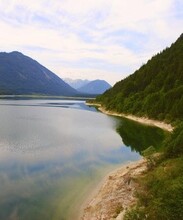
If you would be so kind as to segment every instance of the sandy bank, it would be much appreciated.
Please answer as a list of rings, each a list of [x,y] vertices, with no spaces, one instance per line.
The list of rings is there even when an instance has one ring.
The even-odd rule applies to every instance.
[[[123,168],[118,169],[110,174],[105,179],[102,185],[96,194],[86,206],[83,213],[82,220],[110,220],[114,219],[119,220],[123,219],[123,215],[128,208],[135,204],[136,200],[134,193],[138,188],[138,183],[134,180],[146,170],[146,162],[143,158],[142,160],[130,164],[122,167]]]
[[[164,130],[166,130],[170,132],[172,132],[174,128],[173,128],[171,124],[166,124],[165,122],[154,120],[144,117],[137,117],[133,115],[128,115],[120,113],[117,113],[113,111],[109,111],[107,110],[99,104],[97,103],[92,104],[88,103],[85,104],[91,106],[95,106],[99,107],[98,109],[102,112],[109,115],[117,116],[127,118],[131,120],[137,121],[137,122],[149,125],[156,126]]]

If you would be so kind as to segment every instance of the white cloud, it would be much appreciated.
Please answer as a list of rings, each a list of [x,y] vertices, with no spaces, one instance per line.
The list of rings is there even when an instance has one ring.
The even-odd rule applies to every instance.
[[[34,58],[60,75],[65,71],[73,74],[73,78],[75,78],[75,67],[78,75],[82,78],[90,78],[99,76],[113,82],[125,76],[130,73],[127,68],[132,71],[146,61],[151,56],[171,43],[181,34],[183,23],[183,16],[180,10],[176,5],[182,4],[180,0],[140,0],[136,1],[132,0],[94,0],[90,1],[82,0],[56,0],[52,1],[44,0],[0,0],[0,28],[1,30],[0,43],[1,50],[7,51],[18,50]],[[88,66],[82,66],[82,60],[88,60]],[[108,65],[112,68],[107,71]],[[97,63],[103,63],[103,67]],[[46,48],[40,51],[39,48]],[[67,65],[63,66],[64,61]],[[118,70],[121,65],[121,71]],[[92,65],[89,64],[91,59]],[[96,66],[93,62],[96,61]],[[92,68],[91,72],[89,68]]]
[[[88,80],[102,79],[107,81],[112,85],[114,85],[117,81],[121,80],[121,78],[126,76],[126,73],[122,74],[117,73],[108,71],[104,71],[96,69],[88,68],[82,69],[72,68],[68,68],[60,67],[60,71],[58,68],[58,72],[60,72],[60,74],[57,74],[62,78],[63,78],[82,79],[90,79]]]

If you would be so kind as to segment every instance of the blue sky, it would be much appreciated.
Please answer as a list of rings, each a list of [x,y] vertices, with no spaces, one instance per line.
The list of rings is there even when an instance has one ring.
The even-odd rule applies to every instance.
[[[0,39],[0,43],[1,51],[9,52],[12,51],[19,51],[35,59],[62,78],[69,77],[75,79],[79,78],[84,79],[104,79],[113,84],[132,73],[154,55],[175,41],[183,31],[183,0],[87,0],[30,0],[0,0],[0,28],[1,32]]]

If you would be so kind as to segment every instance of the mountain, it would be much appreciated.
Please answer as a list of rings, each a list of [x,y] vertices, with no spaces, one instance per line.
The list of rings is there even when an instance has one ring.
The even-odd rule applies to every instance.
[[[85,85],[90,82],[90,81],[86,79],[84,80],[80,79],[76,79],[64,78],[63,80],[68,84],[75,89],[77,89]]]
[[[79,88],[78,89],[79,92],[81,92],[89,94],[101,94],[103,93],[110,88],[111,88],[111,85],[104,80],[100,80],[96,79],[98,80],[94,80]]]
[[[64,81],[70,85],[72,87],[80,92],[88,94],[92,94],[97,95],[95,94],[100,94],[104,93],[107,89],[111,88],[111,85],[106,82],[107,81],[101,80],[95,80],[91,81],[86,79],[87,80],[78,79],[74,80],[69,78],[65,78]]]
[[[131,75],[124,79],[114,85],[115,86],[100,96],[95,100],[99,102],[103,105],[109,110],[113,110],[129,114],[133,114],[139,116],[146,116],[150,118],[169,121],[169,122],[183,119],[183,33],[177,40],[176,42],[172,44],[170,48],[167,48],[161,52],[151,58],[146,64],[142,66],[136,71]]]
[[[22,54],[22,53],[15,51],[10,53],[1,52],[0,55],[0,94],[36,94],[53,95],[74,96],[79,94],[79,92],[72,88],[56,75],[52,72],[31,58]]]
[[[147,164],[147,169],[137,179],[138,186],[137,203],[125,213],[124,218],[129,220],[140,219],[145,219],[149,220],[156,219],[167,219],[171,220],[178,219],[183,219],[183,132],[183,33],[170,48],[167,48],[150,59],[146,64],[141,67],[131,75],[115,84],[114,87],[107,91],[102,95],[97,97],[95,101],[102,104],[102,106],[110,110],[118,112],[157,119],[172,123],[174,125],[174,129],[172,133],[165,132],[165,139],[158,149],[151,146],[141,153],[146,158]],[[125,130],[125,125],[123,125],[123,129]],[[150,137],[153,139],[156,137],[152,136]]]

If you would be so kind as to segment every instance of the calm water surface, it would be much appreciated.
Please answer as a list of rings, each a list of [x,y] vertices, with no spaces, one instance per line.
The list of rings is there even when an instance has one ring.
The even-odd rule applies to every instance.
[[[134,161],[140,158],[139,152],[150,145],[156,146],[163,138],[163,131],[159,129],[140,125],[137,123],[108,116],[98,112],[93,108],[86,106],[84,101],[66,100],[0,100],[0,219],[3,220],[41,220],[39,219],[50,220],[75,219],[84,198],[95,184],[109,171],[120,165],[129,161]]]

